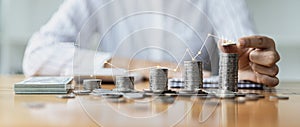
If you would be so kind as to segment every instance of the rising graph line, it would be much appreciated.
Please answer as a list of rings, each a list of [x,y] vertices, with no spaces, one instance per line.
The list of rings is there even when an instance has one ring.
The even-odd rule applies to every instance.
[[[189,48],[187,48],[177,65],[175,69],[174,68],[172,69],[173,68],[164,67],[159,65],[157,66],[153,66],[141,68],[137,68],[130,70],[125,70],[118,67],[112,64],[107,61],[104,62],[104,63],[109,65],[114,68],[127,72],[131,72],[138,71],[148,70],[154,68],[165,68],[172,71],[176,72],[184,58],[187,54],[191,57],[192,61],[196,60],[197,57],[200,56],[204,47],[207,42],[207,40],[211,37],[215,38],[219,40],[227,40],[222,37],[219,37],[215,35],[209,33],[206,37],[206,39],[205,39],[203,44],[200,49],[197,53],[196,55],[193,55]],[[228,41],[233,42],[235,41],[228,40]]]

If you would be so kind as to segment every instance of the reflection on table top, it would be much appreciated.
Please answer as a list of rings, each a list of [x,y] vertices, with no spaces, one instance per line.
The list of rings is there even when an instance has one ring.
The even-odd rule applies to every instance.
[[[125,103],[112,103],[103,98],[85,95],[78,96],[74,99],[61,99],[53,95],[46,94],[34,95],[27,94],[19,95],[14,94],[13,89],[13,84],[19,81],[23,80],[24,76],[0,76],[0,126],[152,126],[228,126],[232,127],[251,126],[273,127],[288,126],[300,126],[300,122],[298,116],[300,113],[300,88],[298,83],[282,83],[272,92],[261,90],[244,90],[244,92],[255,92],[265,95],[265,98],[257,101],[248,101],[245,103],[235,103],[230,100],[210,99],[203,99],[187,97],[177,97],[173,104],[166,104],[155,101],[155,97],[136,100],[129,100]],[[269,95],[280,94],[290,97],[288,100],[270,100]],[[135,84],[136,89],[141,90],[148,87],[148,82]],[[103,88],[112,89],[114,85],[102,85]]]

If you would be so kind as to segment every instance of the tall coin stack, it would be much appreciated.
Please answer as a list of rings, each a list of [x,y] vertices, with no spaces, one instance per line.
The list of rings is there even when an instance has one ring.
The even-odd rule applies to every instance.
[[[219,71],[219,85],[220,89],[225,90],[234,91],[232,92],[237,92],[238,88],[237,89],[238,77],[238,54],[232,53],[222,53],[220,54]]]
[[[200,61],[184,61],[184,77],[185,89],[188,90],[194,90],[196,89],[203,88],[203,77],[202,62]]]
[[[154,92],[160,92],[167,91],[168,89],[168,69],[160,68],[152,68],[154,69],[150,69],[150,80],[149,78],[150,86],[150,90]]]
[[[119,91],[133,91],[134,89],[134,77],[132,76],[116,76],[116,80],[115,82],[116,86],[116,90]]]

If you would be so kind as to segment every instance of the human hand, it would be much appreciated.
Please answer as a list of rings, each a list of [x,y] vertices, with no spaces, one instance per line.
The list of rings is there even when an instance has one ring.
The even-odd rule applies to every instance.
[[[239,80],[247,80],[263,84],[267,86],[269,86],[273,87],[279,84],[279,79],[275,76],[278,74],[279,70],[278,66],[276,64],[280,59],[280,57],[276,49],[274,40],[268,37],[264,36],[260,36],[256,35],[257,36],[253,36],[243,37],[239,39],[239,43],[236,45],[223,46],[219,45],[219,46],[221,50],[222,51],[226,53],[238,53],[239,55],[239,70],[238,72]],[[222,40],[221,42],[225,41],[226,40]]]

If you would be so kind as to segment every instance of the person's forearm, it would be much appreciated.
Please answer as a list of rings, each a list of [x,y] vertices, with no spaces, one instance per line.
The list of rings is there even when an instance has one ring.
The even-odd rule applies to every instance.
[[[60,43],[52,43],[46,38],[41,38],[37,32],[32,38],[25,52],[23,62],[23,70],[25,75],[27,76],[48,75],[60,75],[64,72],[61,71],[67,71],[68,69],[72,69],[72,63],[74,51],[74,47],[72,43],[64,43],[66,44]],[[43,42],[49,42],[47,43],[41,43]]]

